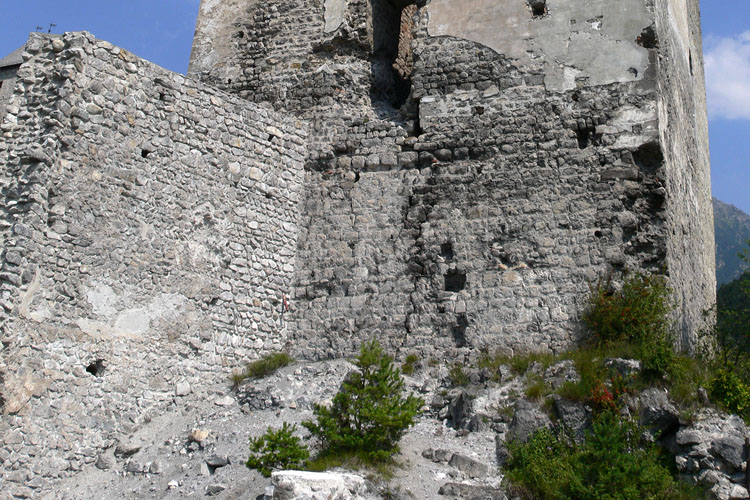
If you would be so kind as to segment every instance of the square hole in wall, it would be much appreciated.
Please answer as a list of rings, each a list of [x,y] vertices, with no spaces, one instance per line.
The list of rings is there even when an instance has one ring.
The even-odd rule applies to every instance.
[[[530,9],[533,17],[537,18],[545,16],[548,12],[546,2],[546,0],[527,0]]]

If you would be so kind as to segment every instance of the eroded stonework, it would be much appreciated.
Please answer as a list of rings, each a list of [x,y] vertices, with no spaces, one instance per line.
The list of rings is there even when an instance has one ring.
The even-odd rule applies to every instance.
[[[451,361],[476,355],[481,349],[558,351],[572,347],[581,335],[579,320],[592,284],[612,270],[665,271],[674,289],[680,348],[691,350],[715,289],[705,97],[697,0],[419,0],[202,0],[188,77],[170,73],[85,33],[30,37],[20,64],[0,90],[0,163],[0,264],[2,421],[2,495],[21,497],[54,489],[54,482],[92,464],[125,435],[189,392],[224,379],[232,368],[272,350],[287,349],[300,359],[324,359],[352,354],[363,340],[374,337],[398,355],[414,352]]]
[[[683,349],[690,349],[701,323],[700,312],[714,300],[705,106],[697,2],[651,1],[476,0],[419,2],[286,0],[281,2],[203,3],[189,74],[245,98],[302,118],[308,125],[310,153],[306,160],[306,191],[297,258],[292,349],[300,356],[319,358],[349,353],[365,338],[376,336],[393,348],[455,353],[475,349],[565,349],[580,335],[575,327],[592,283],[612,269],[666,271],[674,283]],[[221,23],[230,11],[234,17],[232,24]]]
[[[71,33],[56,39],[34,34],[28,43],[2,127],[2,204],[0,236],[3,245],[0,287],[3,352],[0,361],[4,434],[3,471],[26,470],[22,484],[3,484],[3,494],[24,494],[24,487],[38,488],[49,480],[70,475],[97,459],[98,449],[110,448],[116,435],[130,431],[170,404],[174,395],[227,376],[225,370],[259,354],[283,348],[287,334],[285,298],[291,294],[306,137],[294,121],[162,69],[85,33]]]

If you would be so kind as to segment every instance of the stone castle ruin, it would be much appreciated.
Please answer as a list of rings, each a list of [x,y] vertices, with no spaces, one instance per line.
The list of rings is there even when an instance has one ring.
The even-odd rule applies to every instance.
[[[393,352],[416,352],[449,359],[482,349],[558,351],[574,345],[590,285],[612,269],[665,271],[675,292],[680,348],[691,349],[701,324],[701,312],[714,301],[715,277],[706,111],[698,0],[202,0],[188,76],[171,73],[87,33],[32,34],[22,52],[0,61],[0,292],[2,349],[0,359],[2,492],[33,492],[92,463],[120,432],[128,432],[196,385],[223,379],[232,368],[270,351],[286,349],[304,360],[350,355],[364,339],[376,337]]]

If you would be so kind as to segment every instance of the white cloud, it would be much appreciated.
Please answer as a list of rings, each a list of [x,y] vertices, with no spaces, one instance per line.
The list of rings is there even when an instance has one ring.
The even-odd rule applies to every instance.
[[[706,39],[705,66],[709,113],[712,118],[745,119],[750,119],[750,30],[735,37],[710,37]]]

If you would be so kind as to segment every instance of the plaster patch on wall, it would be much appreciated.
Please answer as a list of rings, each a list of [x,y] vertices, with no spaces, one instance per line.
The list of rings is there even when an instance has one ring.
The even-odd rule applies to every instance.
[[[114,323],[114,330],[127,336],[130,335],[142,335],[146,333],[150,325],[150,318],[145,309],[130,309],[118,315]]]
[[[131,297],[139,297],[139,294],[133,292],[127,288],[119,293],[107,284],[95,281],[93,287],[86,290],[87,301],[91,304],[94,313],[99,319],[80,318],[75,322],[81,330],[91,335],[104,336],[120,336],[136,339],[140,339],[149,332],[157,321],[162,320],[169,322],[175,321],[186,311],[187,303],[187,298],[181,294],[169,293],[161,293],[150,299],[147,303],[136,304],[131,302]]]
[[[93,311],[96,315],[105,317],[113,315],[117,311],[116,306],[118,299],[117,295],[109,285],[99,282],[94,282],[94,287],[86,290],[86,296],[87,300],[92,307]]]
[[[618,108],[612,119],[605,125],[598,126],[596,132],[602,134],[616,135],[616,140],[612,148],[621,149],[635,148],[647,143],[652,142],[658,137],[657,107],[652,101],[639,107],[629,105]]]
[[[534,17],[525,2],[514,0],[468,0],[461,2],[450,0],[433,0],[427,8],[429,16],[428,31],[431,36],[452,36],[480,43],[509,58],[517,60],[521,66],[532,67],[541,63],[545,72],[545,87],[553,92],[573,89],[578,85],[590,86],[641,80],[649,65],[648,50],[638,45],[635,41],[644,29],[653,23],[643,0],[623,0],[614,5],[606,0],[547,0],[547,16]]]
[[[335,32],[344,22],[347,4],[347,0],[325,0],[325,23],[324,32],[327,33]]]

